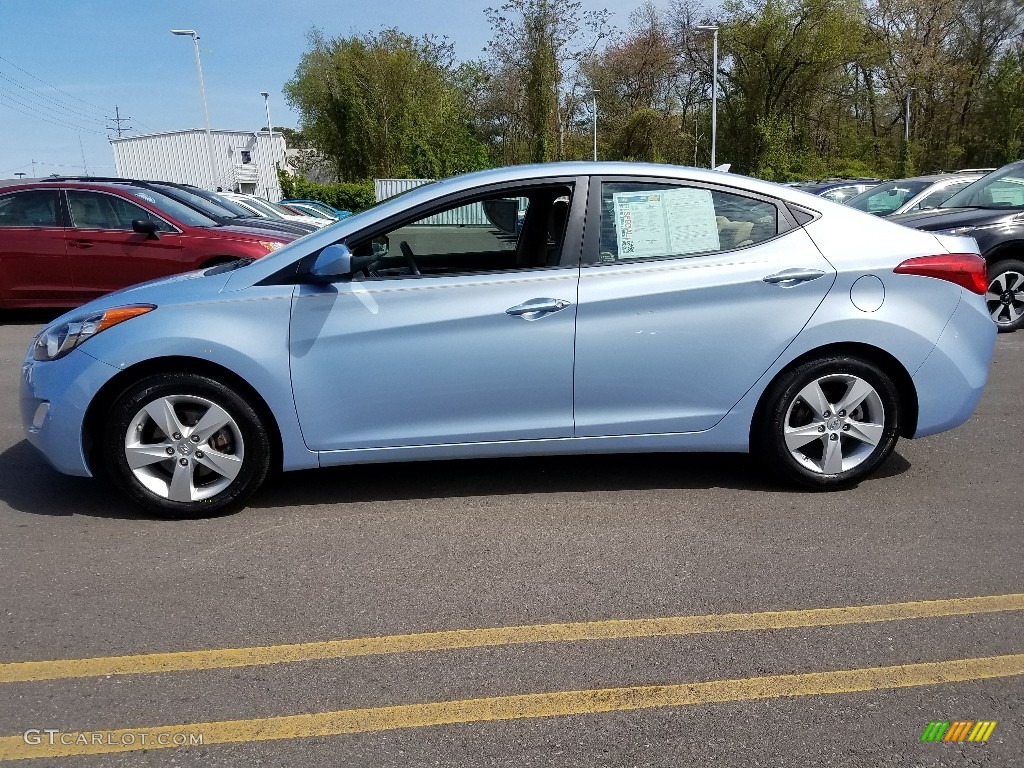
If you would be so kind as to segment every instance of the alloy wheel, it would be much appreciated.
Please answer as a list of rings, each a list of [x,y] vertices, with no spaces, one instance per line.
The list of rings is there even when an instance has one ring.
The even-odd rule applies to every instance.
[[[801,389],[788,405],[783,422],[783,438],[791,457],[804,468],[820,475],[835,475],[855,468],[870,457],[883,438],[885,430],[885,415],[881,397],[874,387],[864,379],[852,374],[840,373],[827,375],[813,380]]]
[[[156,495],[173,502],[194,502],[209,499],[226,490],[240,473],[244,459],[244,443],[239,425],[224,408],[207,399],[192,395],[168,395],[150,401],[132,418],[124,436],[124,456],[129,469],[139,483]]]
[[[1008,326],[1017,322],[1024,314],[1024,274],[1014,270],[1007,270],[997,275],[990,283],[985,297],[988,309],[993,320],[997,325]]]

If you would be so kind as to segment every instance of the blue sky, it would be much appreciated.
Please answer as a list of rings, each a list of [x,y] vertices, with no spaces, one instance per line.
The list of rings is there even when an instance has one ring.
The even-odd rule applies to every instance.
[[[447,35],[461,60],[477,57],[491,33],[483,9],[500,4],[500,0],[378,0],[374,2],[332,2],[328,0],[251,0],[229,3],[218,0],[0,0],[0,178],[12,178],[18,171],[38,175],[82,172],[83,158],[92,174],[111,174],[115,171],[106,127],[117,105],[135,131],[144,133],[202,127],[203,119],[191,39],[170,34],[170,28],[197,30],[212,128],[255,130],[266,123],[261,91],[269,91],[271,115],[275,126],[295,127],[298,117],[286,105],[281,91],[305,50],[307,31],[315,25],[331,36],[356,34],[393,26],[409,33]],[[614,25],[625,29],[629,15],[643,0],[584,0],[584,7],[612,9]]]

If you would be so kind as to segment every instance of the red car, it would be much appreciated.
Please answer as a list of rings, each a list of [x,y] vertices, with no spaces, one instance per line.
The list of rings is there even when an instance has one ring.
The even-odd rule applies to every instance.
[[[201,213],[155,191],[123,184],[44,180],[0,186],[0,307],[74,307],[111,291],[137,283],[242,258],[259,258],[296,238],[291,233],[221,225]]]

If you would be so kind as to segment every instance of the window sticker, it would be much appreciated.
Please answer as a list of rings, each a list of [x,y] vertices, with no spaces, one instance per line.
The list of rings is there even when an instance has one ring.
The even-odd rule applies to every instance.
[[[674,189],[649,192],[630,192],[612,193],[617,234],[618,256],[620,260],[659,257],[720,250],[720,242],[714,205],[711,192],[703,189]]]

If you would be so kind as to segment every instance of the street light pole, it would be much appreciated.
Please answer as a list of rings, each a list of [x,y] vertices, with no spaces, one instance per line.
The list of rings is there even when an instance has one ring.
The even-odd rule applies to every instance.
[[[717,120],[718,63],[718,33],[719,27],[716,25],[701,25],[694,28],[703,31],[711,31],[713,34],[713,67],[712,88],[712,124],[711,137],[710,168],[714,168],[716,164]]]
[[[191,37],[194,45],[194,52],[199,81],[201,98],[204,113],[208,155],[208,167],[209,187],[211,191],[216,190],[216,173],[215,169],[213,145],[203,77],[198,42],[199,38],[195,30],[171,30],[172,34]]]
[[[597,106],[596,95],[599,91],[595,89],[591,92],[592,97],[593,119],[593,160],[598,161],[597,128]]]
[[[265,103],[268,130],[270,145],[270,156],[274,165],[275,178],[270,181],[276,181],[276,171],[277,171],[275,154],[273,142],[273,135],[272,125],[269,107],[269,92],[260,92],[261,96],[263,96]],[[269,185],[267,190],[268,198],[271,198]]]

